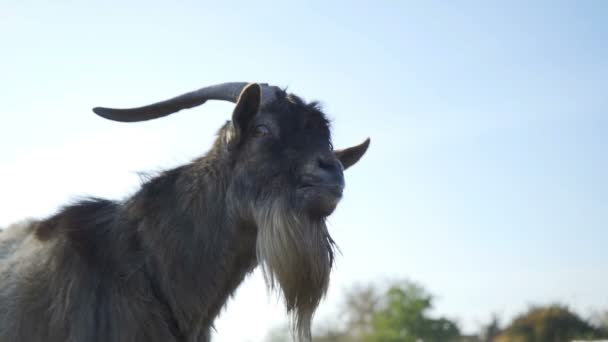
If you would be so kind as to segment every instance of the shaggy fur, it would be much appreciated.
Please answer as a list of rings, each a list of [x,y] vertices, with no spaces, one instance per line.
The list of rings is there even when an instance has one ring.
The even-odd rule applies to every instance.
[[[255,102],[237,105],[232,119],[221,129],[211,151],[189,164],[165,172],[145,182],[133,196],[121,202],[90,198],[65,207],[48,219],[29,221],[14,225],[0,233],[0,341],[54,342],[65,341],[133,342],[208,341],[213,322],[229,297],[243,280],[258,264],[262,265],[269,287],[280,290],[293,317],[296,333],[303,340],[309,340],[312,316],[327,289],[333,258],[333,242],[324,223],[339,199],[315,191],[302,193],[297,184],[317,162],[318,155],[338,160],[343,152],[332,153],[327,119],[316,105],[309,105],[293,95],[284,94],[275,102],[261,109]],[[255,131],[261,123],[269,127],[274,135],[261,137]],[[353,153],[350,148],[349,159],[342,162],[347,167],[351,165]],[[355,157],[355,163],[368,147],[366,143]]]
[[[330,271],[333,264],[334,252],[334,244],[323,220],[311,220],[304,215],[300,215],[282,207],[283,201],[277,200],[257,210],[255,215],[259,230],[257,240],[257,256],[261,263],[265,278],[271,289],[280,288],[285,299],[288,311],[293,312],[295,329],[302,339],[310,338],[311,321],[314,312],[328,288]]]

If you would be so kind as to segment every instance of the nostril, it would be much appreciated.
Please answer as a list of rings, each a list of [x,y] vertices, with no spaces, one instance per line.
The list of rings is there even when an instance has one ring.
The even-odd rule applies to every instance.
[[[336,160],[332,158],[324,158],[322,157],[318,159],[318,167],[321,169],[325,171],[331,172],[335,172],[340,170],[340,166]]]
[[[334,169],[335,167],[332,162],[324,158],[319,158],[318,161],[318,167],[322,169],[330,171]]]

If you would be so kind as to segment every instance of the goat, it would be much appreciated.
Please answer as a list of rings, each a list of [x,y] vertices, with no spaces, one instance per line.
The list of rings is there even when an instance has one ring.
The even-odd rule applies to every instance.
[[[166,171],[144,182],[136,193],[124,201],[89,198],[64,207],[51,217],[12,225],[0,234],[0,342],[119,341],[209,341],[214,320],[227,300],[247,275],[260,264],[268,287],[281,293],[293,323],[294,335],[302,340],[310,340],[312,317],[328,287],[335,246],[325,224],[325,218],[334,211],[342,195],[344,184],[343,170],[355,164],[368,149],[369,138],[359,145],[341,150],[332,149],[328,119],[316,103],[309,103],[275,86],[235,82],[211,86],[147,106],[129,109],[93,108],[94,113],[109,120],[132,122],[154,119],[213,100],[236,102],[231,121],[224,124],[209,152],[188,164]]]

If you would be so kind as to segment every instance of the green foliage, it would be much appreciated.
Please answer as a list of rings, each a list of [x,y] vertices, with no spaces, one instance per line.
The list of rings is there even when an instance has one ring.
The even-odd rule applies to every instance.
[[[608,338],[608,311],[598,313],[590,320],[585,320],[563,305],[554,305],[533,307],[515,318],[506,328],[502,329],[498,317],[494,315],[488,323],[482,327],[479,336],[462,336],[456,323],[444,317],[433,317],[430,312],[433,306],[434,297],[418,284],[405,281],[393,283],[383,290],[376,286],[370,285],[354,287],[345,294],[344,303],[341,314],[335,321],[327,321],[321,322],[322,329],[317,328],[313,341],[318,342],[492,342],[568,342],[576,339],[587,340]],[[287,327],[276,329],[268,336],[267,342],[288,342],[293,341]]]
[[[343,329],[326,329],[323,333],[315,335],[314,342],[413,342],[422,340],[427,342],[440,341],[445,342],[458,340],[459,330],[455,323],[445,318],[431,318],[429,312],[432,307],[433,297],[420,286],[408,281],[393,284],[385,291],[379,291],[377,287],[372,286],[356,287],[347,294],[343,314],[345,321]]]
[[[511,324],[505,331],[496,338],[496,342],[533,342],[540,341],[563,342],[570,341],[574,339],[586,339],[603,338],[608,337],[605,333],[594,327],[564,306],[560,305],[553,305],[544,307],[533,307],[523,314],[515,318]]]
[[[450,341],[457,340],[459,336],[459,329],[455,323],[445,318],[429,318],[429,312],[432,307],[433,297],[420,286],[410,282],[392,285],[385,294],[379,309],[374,315],[371,324],[371,331],[365,335],[363,341],[368,342],[414,342],[419,340],[428,341]]]

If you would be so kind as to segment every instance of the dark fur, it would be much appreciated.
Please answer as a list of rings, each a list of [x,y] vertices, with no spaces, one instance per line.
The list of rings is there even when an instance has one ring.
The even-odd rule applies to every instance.
[[[261,209],[279,202],[291,218],[301,218],[302,226],[297,227],[302,238],[291,242],[303,253],[309,253],[309,261],[303,262],[294,256],[294,262],[303,265],[302,273],[275,274],[272,264],[268,277],[276,279],[286,298],[288,310],[294,311],[300,327],[299,335],[305,339],[310,335],[310,319],[327,287],[327,276],[333,260],[333,244],[324,224],[325,217],[305,214],[301,203],[291,191],[306,160],[319,153],[328,153],[330,142],[328,122],[316,104],[307,104],[293,95],[283,94],[254,117],[241,122],[228,122],[220,131],[212,149],[203,157],[183,166],[165,172],[145,182],[136,194],[122,202],[91,198],[66,207],[50,218],[30,223],[22,237],[7,240],[9,256],[0,260],[0,341],[56,342],[63,341],[148,341],[208,341],[211,327],[221,308],[247,274],[259,264],[256,254],[266,247],[256,246],[258,234],[265,219],[256,217]],[[258,121],[274,125],[282,131],[278,141],[251,140],[252,129]],[[303,279],[304,284],[318,284],[319,288],[298,288],[296,284]],[[317,229],[312,235],[307,232],[309,226]],[[306,243],[315,244],[312,252]]]

